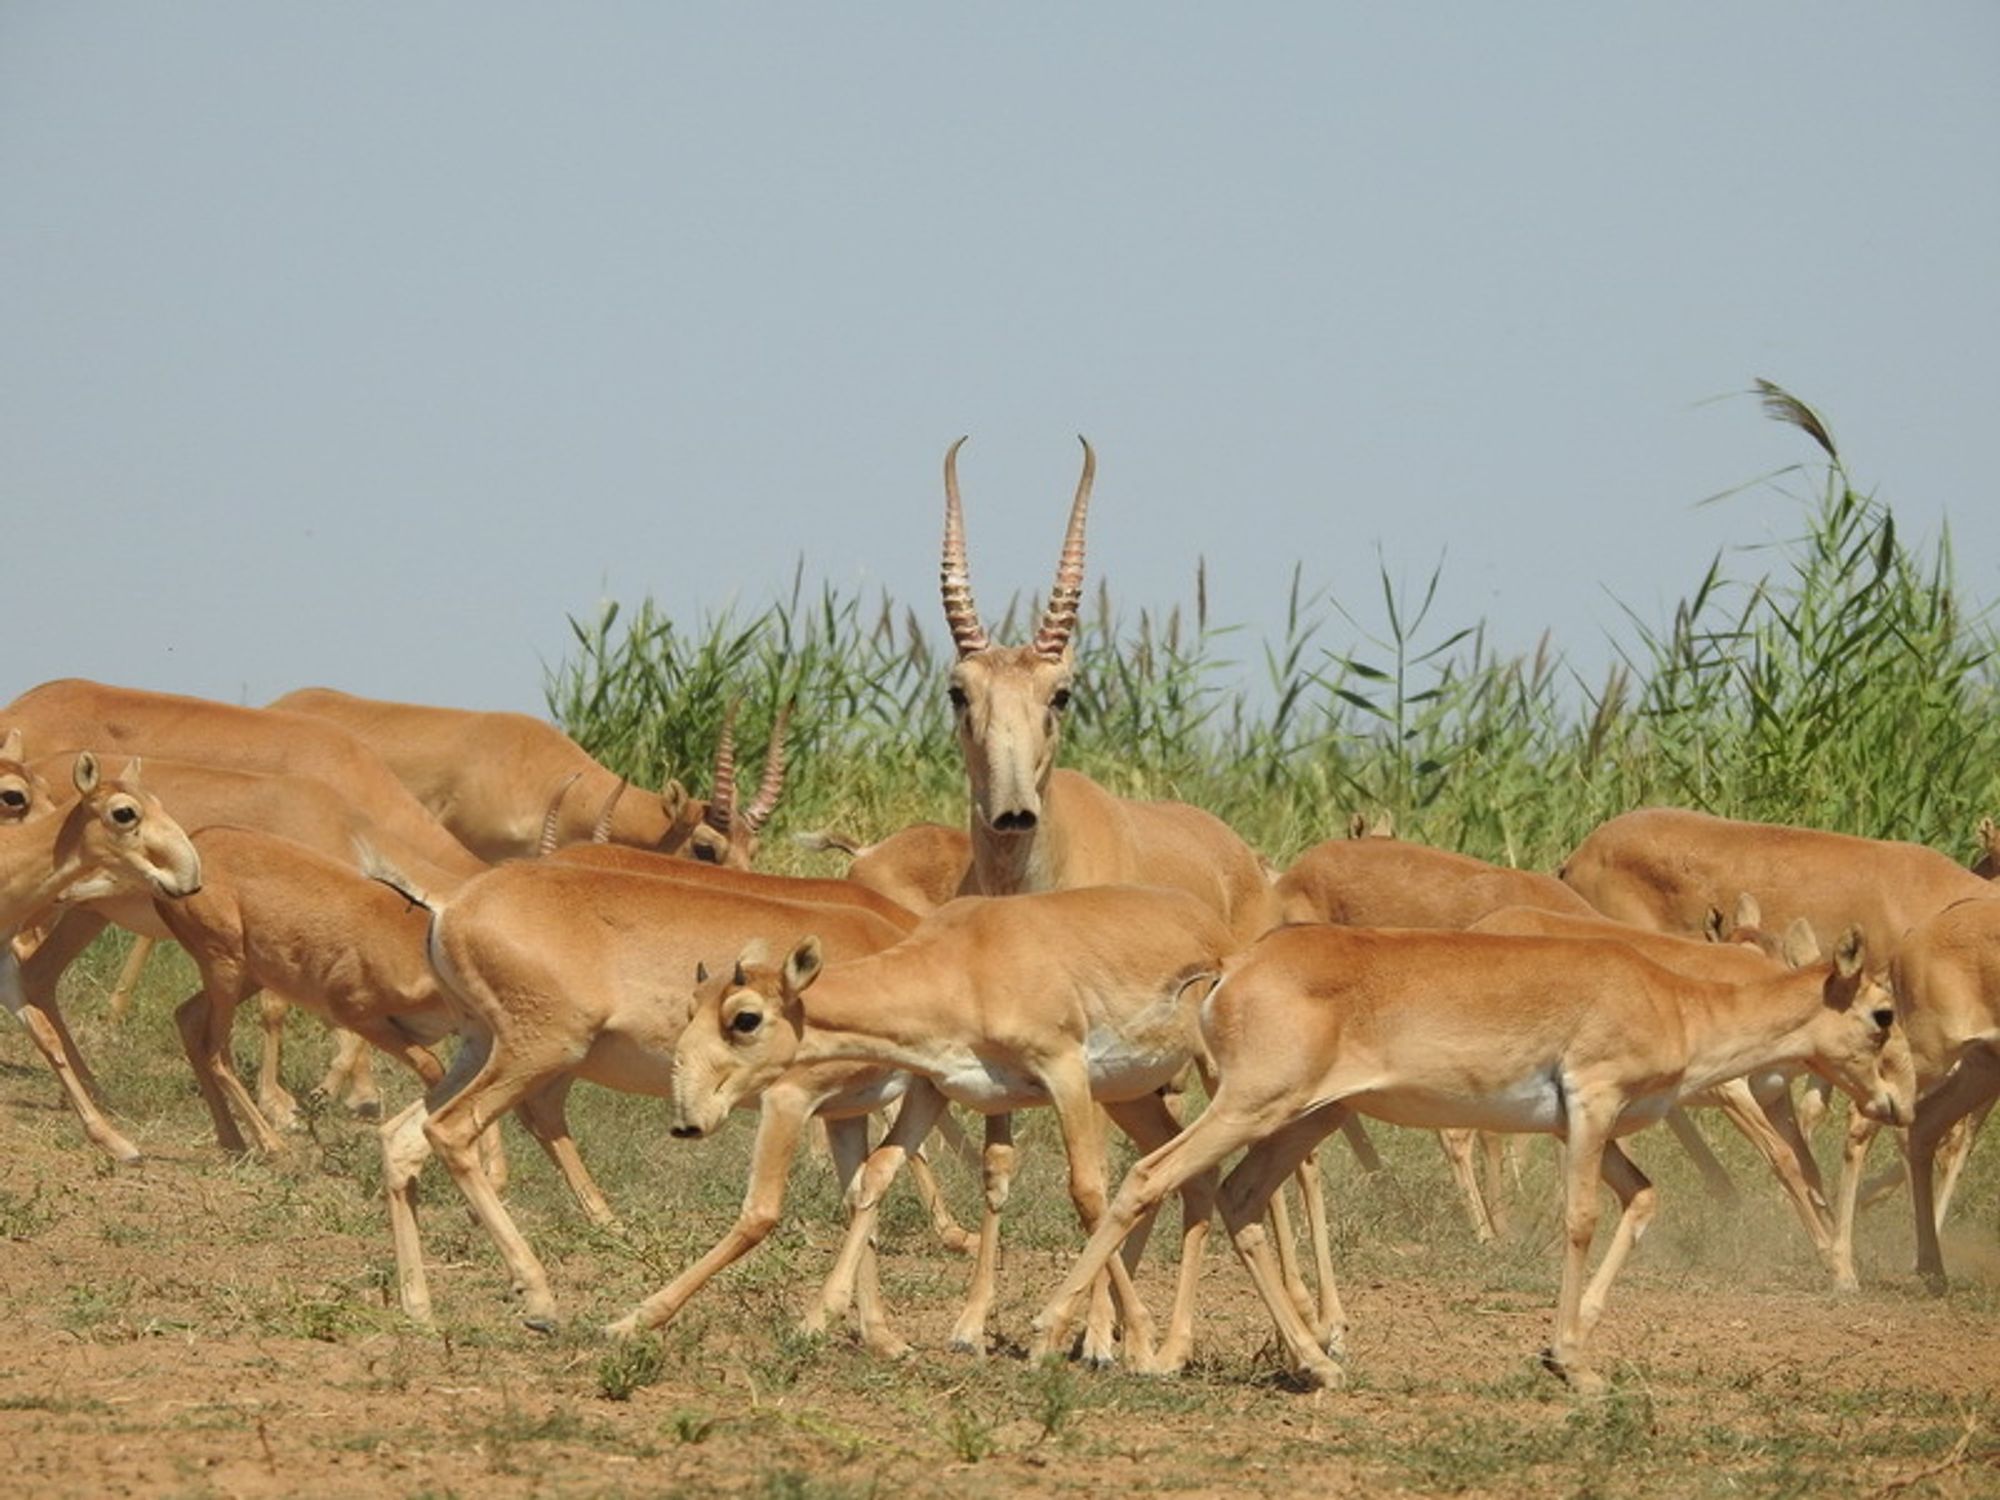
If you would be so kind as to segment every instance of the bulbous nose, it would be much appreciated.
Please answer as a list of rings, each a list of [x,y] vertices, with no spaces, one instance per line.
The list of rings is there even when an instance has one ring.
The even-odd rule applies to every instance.
[[[1001,812],[994,820],[994,827],[1001,832],[1025,832],[1033,829],[1038,824],[1038,815],[1033,811],[1024,809]]]
[[[698,1126],[689,1124],[670,1126],[670,1136],[679,1139],[699,1139],[703,1133]]]

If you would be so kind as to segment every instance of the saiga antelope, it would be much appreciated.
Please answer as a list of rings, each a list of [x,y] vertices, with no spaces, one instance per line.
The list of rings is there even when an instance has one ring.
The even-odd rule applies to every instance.
[[[228,821],[282,835],[354,867],[357,844],[366,843],[444,890],[456,886],[458,877],[428,864],[421,855],[371,821],[357,805],[312,777],[268,775],[154,758],[147,762],[148,784],[192,828]],[[114,892],[94,901],[73,903],[21,966],[26,998],[54,1031],[68,1036],[56,1000],[60,976],[108,923],[114,922],[146,941],[169,936],[161,911],[143,892]],[[137,1160],[138,1148],[103,1117],[92,1095],[89,1072],[71,1042],[64,1048],[72,1067],[60,1078],[90,1140],[119,1160]],[[278,1082],[271,1039],[273,1015],[267,1012],[265,1061],[260,1080],[260,1118],[290,1124],[293,1101]],[[358,1043],[342,1048],[344,1062],[352,1072]],[[282,1021],[283,1004],[273,1004],[276,1019]],[[104,764],[113,768],[122,757],[106,757]],[[225,1132],[218,1139],[241,1149]]]
[[[1201,1008],[1201,1032],[1222,1079],[1208,1110],[1184,1133],[1134,1166],[1082,1257],[1038,1317],[1037,1353],[1060,1347],[1077,1302],[1141,1216],[1182,1183],[1214,1169],[1236,1148],[1250,1148],[1222,1185],[1218,1207],[1299,1374],[1318,1385],[1339,1385],[1345,1324],[1336,1299],[1318,1326],[1309,1327],[1286,1294],[1259,1219],[1266,1199],[1307,1149],[1353,1110],[1404,1125],[1553,1133],[1564,1140],[1566,1247],[1550,1368],[1584,1391],[1603,1384],[1585,1362],[1587,1340],[1618,1271],[1655,1212],[1655,1191],[1614,1140],[1660,1119],[1679,1097],[1757,1068],[1797,1062],[1829,1076],[1876,1119],[1908,1121],[1914,1094],[1909,1055],[1890,996],[1865,973],[1859,932],[1844,934],[1833,963],[1736,987],[1674,975],[1619,942],[1324,927],[1283,927],[1231,962]],[[1623,1207],[1610,1243],[1587,1285],[1583,1274],[1597,1219],[1600,1175]]]
[[[1934,1183],[1934,1160],[1940,1143],[1961,1120],[1972,1130],[2000,1097],[2000,900],[1966,900],[1937,913],[1906,935],[1890,968],[1922,1093],[1906,1143],[1915,1218],[1918,1274],[1940,1291],[1946,1282],[1940,1243],[1941,1200]],[[1860,1173],[1875,1128],[1859,1118],[1849,1126],[1836,1214],[1836,1253],[1843,1286],[1854,1287],[1853,1232]]]
[[[903,935],[900,927],[860,907],[754,897],[676,879],[555,861],[505,864],[460,888],[431,918],[428,953],[446,993],[469,1020],[471,1035],[437,1088],[384,1127],[387,1186],[398,1225],[398,1264],[405,1308],[421,1319],[430,1304],[412,1210],[414,1177],[430,1150],[445,1164],[506,1262],[531,1326],[549,1326],[556,1314],[545,1271],[476,1164],[473,1144],[506,1110],[584,1079],[627,1092],[664,1095],[671,1091],[674,1047],[688,1016],[690,977],[703,962],[724,965],[753,938],[789,946],[806,932],[820,933],[834,953],[858,955],[892,945]],[[843,1182],[865,1152],[864,1116],[895,1100],[905,1080],[879,1068],[846,1068],[832,1084],[823,1112]],[[863,1279],[863,1335],[877,1348],[901,1347],[879,1313],[871,1279]]]
[[[673,1135],[695,1139],[715,1131],[731,1109],[764,1095],[760,1140],[773,1119],[772,1095],[820,1069],[844,1064],[906,1070],[931,1084],[911,1093],[890,1135],[862,1168],[847,1245],[827,1287],[836,1294],[866,1242],[875,1205],[946,1099],[1000,1122],[988,1135],[987,1192],[994,1211],[1006,1197],[1014,1166],[1008,1112],[1037,1105],[1054,1106],[1068,1154],[1070,1195],[1088,1233],[1106,1204],[1100,1106],[1147,1151],[1163,1145],[1177,1128],[1158,1091],[1200,1054],[1193,1011],[1234,940],[1209,907],[1180,891],[1097,886],[949,904],[891,950],[827,965],[815,940],[800,942],[777,968],[743,959],[727,979],[704,987],[676,1050],[670,1111]],[[1197,1178],[1186,1184],[1180,1276],[1166,1343],[1154,1354],[1149,1321],[1121,1260],[1108,1266],[1125,1318],[1128,1360],[1138,1369],[1179,1368],[1189,1351],[1199,1254],[1207,1232],[1210,1182]],[[995,1247],[989,1213],[975,1294],[954,1332],[954,1344],[983,1350]],[[749,1199],[768,1223],[782,1194],[785,1161],[761,1152]],[[678,1283],[651,1297],[613,1328],[621,1332],[659,1325],[686,1299]],[[1096,1362],[1111,1358],[1109,1322],[1094,1318],[1084,1354]]]
[[[166,898],[180,898],[200,890],[201,862],[186,834],[151,792],[140,785],[137,765],[130,765],[123,780],[101,778],[96,757],[85,751],[75,758],[71,783],[79,797],[73,804],[16,824],[0,825],[0,1001],[18,1017],[71,1097],[87,1097],[89,1073],[67,1031],[25,992],[12,940],[22,926],[61,904],[95,899],[130,890],[150,890]]]
[[[657,795],[626,794],[626,782],[554,725],[519,713],[479,711],[369,699],[326,688],[305,688],[276,699],[270,707],[335,722],[375,750],[414,796],[472,851],[488,861],[531,856],[547,833],[544,815],[554,788],[565,788],[554,840],[560,845],[594,839],[749,869],[756,834],[776,806],[784,774],[784,712],[775,720],[759,793],[747,810],[737,808],[732,709],[721,734],[710,800],[701,803],[670,777]]]

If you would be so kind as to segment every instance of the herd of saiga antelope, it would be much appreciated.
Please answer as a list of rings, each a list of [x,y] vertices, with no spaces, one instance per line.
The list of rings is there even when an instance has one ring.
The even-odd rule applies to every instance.
[[[1863,1155],[1878,1122],[1907,1126],[1920,1272],[1942,1279],[1936,1224],[1971,1135],[2000,1090],[2000,906],[1986,877],[1924,847],[1656,809],[1628,812],[1593,831],[1552,878],[1380,837],[1329,840],[1279,875],[1217,818],[1186,804],[1124,800],[1054,763],[1070,686],[1093,460],[1087,444],[1060,565],[1033,642],[1010,648],[989,639],[971,595],[953,447],[946,458],[942,596],[956,651],[948,688],[970,784],[967,831],[924,824],[857,851],[848,880],[776,878],[747,868],[784,776],[781,720],[753,803],[740,808],[727,729],[705,804],[675,785],[642,797],[553,728],[520,716],[390,704],[308,689],[261,710],[70,680],[42,684],[0,712],[0,987],[56,1073],[93,1143],[122,1160],[139,1153],[99,1112],[94,1081],[54,1002],[58,976],[108,921],[185,946],[202,979],[175,1019],[222,1145],[276,1150],[289,1112],[270,1043],[257,1098],[233,1071],[228,1042],[236,1006],[262,990],[270,1039],[288,1001],[405,1061],[428,1092],[380,1127],[402,1305],[414,1319],[431,1315],[413,1189],[425,1157],[438,1154],[504,1257],[531,1325],[555,1317],[545,1271],[503,1205],[495,1123],[513,1109],[595,1221],[613,1220],[568,1134],[564,1098],[575,1079],[668,1098],[674,1137],[708,1136],[735,1107],[760,1111],[750,1182],[739,1220],[715,1249],[610,1327],[618,1335],[659,1326],[771,1230],[807,1122],[820,1119],[851,1209],[849,1234],[808,1318],[818,1328],[854,1307],[869,1346],[899,1352],[873,1266],[874,1212],[906,1161],[950,1242],[977,1265],[953,1346],[983,1350],[1014,1156],[1010,1111],[1054,1107],[1088,1246],[1035,1321],[1035,1352],[1062,1350],[1080,1313],[1084,1358],[1170,1372],[1189,1358],[1200,1256],[1215,1205],[1301,1376],[1336,1385],[1344,1336],[1313,1149],[1337,1128],[1371,1161],[1358,1116],[1440,1131],[1483,1236],[1501,1215],[1494,1150],[1476,1173],[1475,1133],[1549,1133],[1564,1141],[1565,1254],[1549,1367],[1582,1389],[1599,1385],[1584,1354],[1611,1283],[1654,1212],[1655,1190],[1616,1142],[1663,1117],[1704,1153],[1680,1106],[1716,1104],[1764,1150],[1838,1283],[1854,1285],[1851,1234]],[[976,1237],[951,1224],[918,1151],[950,1101],[983,1115],[984,1220]],[[1789,1088],[1806,1071],[1855,1098],[1837,1207],[1830,1209]],[[1161,1201],[1177,1190],[1184,1206],[1180,1269],[1171,1318],[1161,1339],[1129,1276]],[[1108,1115],[1146,1154],[1108,1198],[1102,1129]],[[1307,1288],[1280,1186],[1295,1174],[1303,1192],[1318,1292]],[[1209,1106],[1183,1129],[1170,1085],[1192,1064],[1204,1075]],[[1603,1259],[1585,1278],[1603,1179],[1622,1207]],[[365,1082],[366,1049],[354,1041],[330,1073]],[[865,1122],[894,1103],[894,1122],[871,1152]],[[1933,1158],[1950,1135],[1945,1192],[1933,1192]],[[447,1067],[429,1049],[451,1034],[460,1042]]]

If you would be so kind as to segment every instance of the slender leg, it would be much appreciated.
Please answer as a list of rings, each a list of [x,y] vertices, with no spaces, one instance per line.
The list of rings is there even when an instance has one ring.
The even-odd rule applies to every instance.
[[[515,1291],[523,1300],[523,1321],[533,1328],[546,1332],[555,1326],[556,1313],[544,1268],[504,1207],[476,1157],[479,1137],[527,1095],[544,1086],[552,1071],[542,1061],[507,1055],[496,1039],[471,1083],[441,1103],[434,1104],[423,1128],[432,1149],[451,1174],[507,1265]]]
[[[1859,1290],[1853,1248],[1857,1202],[1868,1149],[1880,1127],[1857,1111],[1851,1114],[1844,1146],[1842,1172],[1835,1206],[1832,1260],[1836,1289],[1844,1291]]]
[[[822,1290],[818,1328],[844,1317],[856,1289],[856,1278],[873,1239],[880,1204],[906,1158],[928,1134],[946,1101],[926,1083],[916,1082],[906,1093],[884,1142],[865,1158],[849,1192],[849,1221],[842,1245]]]
[[[1941,1231],[1960,1177],[1974,1143],[1994,1105],[1994,1101],[1990,1100],[1961,1120],[1949,1133],[1941,1148],[1944,1159],[1943,1175],[1936,1194],[1936,1226]]]
[[[1908,1134],[1907,1150],[1910,1164],[1916,1238],[1916,1270],[1934,1292],[1942,1292],[1946,1285],[1933,1183],[1934,1160],[1940,1140],[1955,1124],[1973,1111],[1990,1104],[2000,1092],[2000,1055],[1982,1048],[1966,1055],[1945,1079],[1920,1099],[1915,1120]]]
[[[1475,1170],[1474,1155],[1477,1148],[1478,1131],[1447,1129],[1437,1132],[1439,1142],[1446,1155],[1454,1181],[1466,1203],[1476,1241],[1490,1243],[1495,1237],[1490,1211]]]
[[[108,1014],[113,1021],[122,1022],[129,1011],[134,990],[156,942],[152,937],[142,934],[136,936],[132,947],[108,998]]]
[[[1343,1119],[1339,1128],[1362,1170],[1371,1176],[1385,1171],[1385,1166],[1359,1117],[1349,1113]]]
[[[575,1078],[565,1074],[522,1099],[516,1111],[564,1179],[588,1220],[600,1227],[611,1227],[617,1224],[616,1215],[580,1157],[566,1120],[566,1098]]]
[[[787,1174],[805,1127],[818,1101],[792,1088],[774,1085],[762,1097],[748,1189],[738,1219],[721,1241],[667,1286],[606,1327],[608,1336],[623,1338],[667,1323],[710,1278],[760,1243],[776,1225],[783,1200]]]
[[[483,1068],[490,1044],[485,1037],[467,1038],[443,1076],[429,1087],[425,1096],[380,1125],[385,1195],[390,1218],[398,1277],[399,1298],[405,1314],[419,1323],[430,1324],[432,1312],[416,1212],[416,1188],[421,1169],[432,1153],[425,1128],[430,1107],[456,1095]]]
[[[1657,1208],[1657,1191],[1614,1141],[1606,1143],[1602,1159],[1602,1175],[1620,1201],[1621,1211],[1611,1242],[1583,1294],[1579,1309],[1579,1341],[1587,1340],[1601,1316],[1611,1286],[1629,1254],[1643,1236]]]
[[[1156,1369],[1163,1374],[1181,1371],[1191,1354],[1196,1297],[1202,1258],[1209,1232],[1217,1183],[1214,1171],[1195,1174],[1182,1187],[1182,1239],[1174,1301],[1166,1336],[1157,1353]],[[1148,1154],[1158,1151],[1178,1135],[1178,1121],[1161,1095],[1151,1095],[1126,1103],[1106,1105],[1106,1113]],[[1128,1236],[1125,1245],[1129,1249],[1136,1237]]]
[[[380,1118],[381,1098],[369,1051],[352,1032],[335,1027],[335,1053],[326,1072],[313,1091],[315,1097],[330,1101],[339,1099],[354,1116],[367,1119]]]
[[[260,999],[259,1006],[262,1040],[258,1078],[257,1101],[261,1113],[276,1129],[293,1130],[299,1128],[296,1098],[285,1088],[282,1079],[283,1032],[291,1006],[280,996],[266,992]]]
[[[1332,1282],[1327,1283],[1329,1313],[1320,1326],[1309,1326],[1285,1294],[1275,1258],[1260,1218],[1263,1203],[1306,1151],[1337,1126],[1343,1110],[1335,1104],[1284,1124],[1254,1144],[1222,1184],[1217,1204],[1238,1256],[1270,1311],[1299,1376],[1319,1386],[1336,1389],[1346,1379],[1337,1359],[1345,1344],[1346,1320]]]
[[[899,1358],[909,1353],[911,1346],[893,1331],[881,1297],[876,1248],[871,1239],[857,1266],[854,1298],[864,1346],[885,1357]],[[866,1116],[827,1121],[827,1142],[844,1200],[851,1201],[855,1181],[868,1153]],[[825,1299],[822,1295],[809,1310],[805,1324],[809,1332],[824,1330]],[[910,1160],[913,1165],[919,1158],[913,1154]]]
[[[1721,1203],[1733,1205],[1739,1201],[1740,1195],[1727,1171],[1708,1145],[1684,1109],[1676,1106],[1666,1116],[1666,1125],[1697,1168],[1711,1197]]]
[[[1831,1219],[1801,1171],[1793,1148],[1772,1125],[1745,1080],[1739,1078],[1718,1086],[1716,1093],[1721,1109],[1767,1161],[1794,1208],[1824,1265],[1833,1270]]]
[[[1565,1220],[1564,1260],[1553,1344],[1544,1356],[1545,1365],[1583,1395],[1603,1390],[1603,1378],[1582,1364],[1586,1330],[1583,1319],[1587,1260],[1599,1217],[1598,1186],[1604,1170],[1608,1140],[1608,1117],[1615,1117],[1615,1099],[1595,1108],[1591,1099],[1572,1095],[1569,1100],[1568,1130],[1563,1157]]]
[[[997,1286],[999,1227],[1016,1166],[1011,1113],[986,1116],[982,1167],[983,1217],[976,1247],[975,1267],[967,1299],[951,1335],[950,1346],[954,1351],[982,1355],[986,1352],[987,1325]]]
[[[253,1098],[234,1070],[230,1047],[236,1004],[226,996],[219,1003],[205,990],[194,993],[176,1009],[175,1019],[202,1095],[211,1110],[220,1144],[226,1150],[242,1152],[245,1145],[231,1117],[230,1104],[246,1125],[259,1151],[273,1156],[284,1153],[284,1143],[260,1113]]]

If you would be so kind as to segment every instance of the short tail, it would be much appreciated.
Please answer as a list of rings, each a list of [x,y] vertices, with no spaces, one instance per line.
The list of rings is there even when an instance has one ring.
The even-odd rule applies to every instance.
[[[393,889],[413,906],[418,906],[435,915],[441,903],[408,877],[365,838],[357,836],[353,841],[359,869],[366,877]]]
[[[819,852],[840,852],[856,858],[869,852],[874,846],[861,844],[851,836],[829,829],[825,830],[798,832],[792,835],[793,842],[802,847]]]

